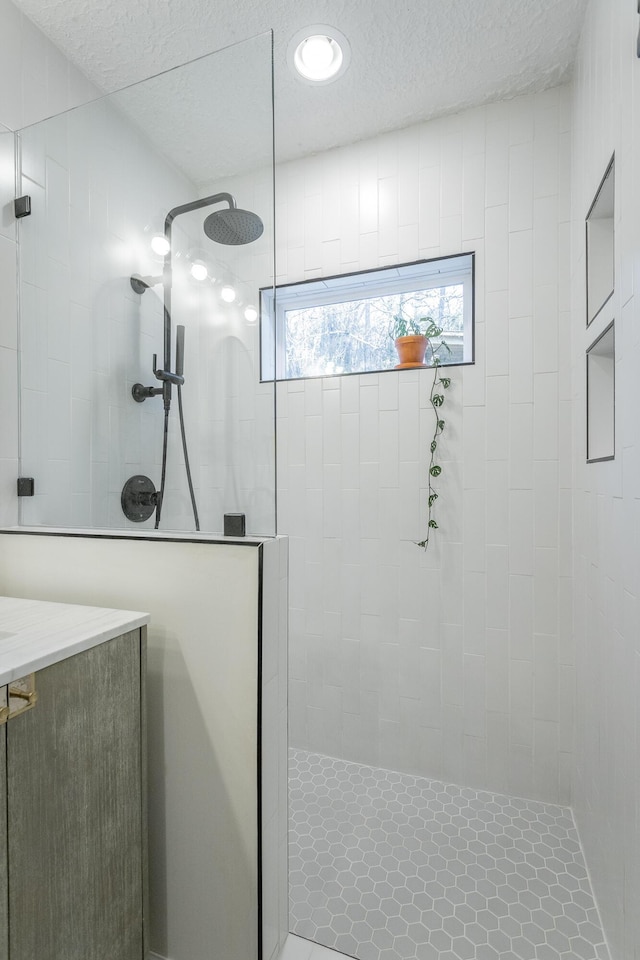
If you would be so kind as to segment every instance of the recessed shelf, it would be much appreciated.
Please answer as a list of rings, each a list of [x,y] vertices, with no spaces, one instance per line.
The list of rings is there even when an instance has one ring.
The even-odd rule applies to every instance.
[[[612,295],[614,290],[614,182],[615,178],[614,159],[612,159],[605,173],[586,218],[587,303],[587,325],[589,325]]]
[[[613,459],[615,455],[615,344],[614,323],[612,322],[589,348],[586,355],[587,369],[586,373],[587,393],[587,462],[592,462]]]

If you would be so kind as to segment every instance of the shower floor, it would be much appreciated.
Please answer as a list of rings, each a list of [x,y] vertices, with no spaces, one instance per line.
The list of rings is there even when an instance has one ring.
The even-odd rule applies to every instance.
[[[578,960],[610,960],[571,811],[564,807],[472,790],[292,749],[290,753],[290,823],[289,846],[290,886],[290,924],[292,933],[361,960]]]

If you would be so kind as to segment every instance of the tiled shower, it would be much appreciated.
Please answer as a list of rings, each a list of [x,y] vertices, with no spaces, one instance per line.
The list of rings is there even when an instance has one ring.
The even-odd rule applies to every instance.
[[[637,363],[639,356],[637,285],[638,162],[636,10],[627,0],[591,0],[571,84],[450,116],[278,167],[276,282],[284,283],[466,251],[476,251],[476,363],[452,375],[438,536],[426,554],[414,546],[424,533],[425,381],[417,372],[291,382],[277,385],[279,529],[290,536],[290,731],[294,762],[321,768],[306,786],[307,812],[293,785],[291,811],[304,827],[305,863],[346,872],[322,861],[331,851],[313,846],[325,816],[351,829],[353,864],[376,852],[359,845],[358,829],[378,830],[375,790],[399,792],[384,799],[403,848],[441,842],[457,856],[422,849],[426,861],[391,890],[409,890],[412,902],[381,896],[399,906],[376,931],[366,918],[365,889],[356,905],[346,877],[323,894],[318,872],[292,871],[292,929],[322,910],[321,923],[298,929],[306,937],[333,930],[333,947],[376,960],[366,942],[388,955],[431,959],[430,943],[445,959],[506,957],[607,956],[593,902],[597,901],[613,960],[634,960],[640,948],[640,859],[638,729],[639,627]],[[584,218],[612,154],[616,153],[616,457],[607,464],[585,465],[585,389]],[[88,94],[84,82],[53,47],[45,52],[30,23],[4,0],[1,7],[7,40],[6,77],[21,76],[18,108],[9,82],[0,88],[0,120],[13,130]],[[15,227],[0,222],[0,269],[3,280],[1,367],[2,408],[15,415]],[[2,520],[15,523],[16,428],[1,437]],[[519,860],[480,850],[452,807],[488,825]],[[546,872],[552,859],[575,866],[570,886],[536,874],[523,888],[508,863]],[[87,509],[86,490],[64,490],[65,469],[56,463],[67,512]],[[232,191],[250,191],[254,207],[266,189],[249,174],[228,179]],[[472,891],[448,865],[459,862],[486,871]],[[459,833],[434,842],[433,826],[444,813]],[[35,77],[48,89],[49,107],[35,114]],[[420,943],[407,933],[429,911],[432,924]],[[397,798],[406,793],[423,812],[421,823],[404,823],[418,815]],[[244,448],[252,447],[251,418],[243,407]],[[556,847],[524,834],[555,830]],[[255,284],[269,282],[269,264],[260,263]],[[0,136],[3,177],[12,152]],[[353,781],[383,784],[362,796]],[[540,843],[567,859],[519,846]],[[576,828],[593,885],[586,886]],[[360,942],[352,931],[360,922],[371,929]],[[68,460],[73,461],[74,438],[65,437]],[[87,417],[78,403],[80,433]]]
[[[446,117],[279,168],[279,283],[466,251],[476,252],[476,366],[451,371],[438,532],[426,554],[413,544],[424,536],[426,485],[421,454],[428,433],[427,378],[408,372],[289,382],[277,387],[280,528],[290,536],[290,824],[291,930],[358,957],[607,957],[606,934],[613,958],[633,958],[639,941],[637,779],[638,588],[636,472],[637,430],[632,421],[631,357],[637,357],[633,215],[639,201],[630,175],[640,144],[623,117],[631,114],[634,18],[621,4],[594,3],[588,16],[572,85]],[[492,929],[476,921],[485,908],[479,889],[476,917],[461,909],[462,929],[427,903],[430,882],[443,912],[468,892],[434,849],[429,850],[446,881],[411,874],[410,904],[395,863],[380,822],[382,808],[405,849],[425,843],[439,818],[438,791],[478,802],[501,844],[513,844],[534,873],[509,892]],[[608,464],[585,464],[585,351],[593,338],[586,330],[584,218],[615,149],[616,155],[616,277],[611,309],[616,321],[616,457]],[[538,822],[559,817],[567,844],[559,857],[486,809],[508,803]],[[419,796],[425,822],[408,824],[393,793],[408,783]],[[447,825],[470,860],[486,856],[464,832],[470,827],[460,815]],[[376,781],[394,785],[375,800],[360,785]],[[567,889],[561,880],[570,853],[576,872]],[[423,927],[422,938],[405,939],[411,922]],[[309,766],[300,780],[300,757]]]

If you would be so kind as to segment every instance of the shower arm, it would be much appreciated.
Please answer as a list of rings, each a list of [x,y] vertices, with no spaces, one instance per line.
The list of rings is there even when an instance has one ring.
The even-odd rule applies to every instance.
[[[171,392],[171,383],[184,384],[184,378],[171,372],[171,308],[172,273],[171,246],[172,225],[176,216],[193,211],[212,204],[222,202],[228,203],[230,209],[236,209],[236,202],[233,196],[226,192],[222,192],[172,208],[165,217],[164,234],[169,246],[164,258],[163,277],[164,329],[164,361],[162,370],[156,369],[156,359],[154,355],[154,376],[163,382],[162,393],[166,404],[170,402]]]

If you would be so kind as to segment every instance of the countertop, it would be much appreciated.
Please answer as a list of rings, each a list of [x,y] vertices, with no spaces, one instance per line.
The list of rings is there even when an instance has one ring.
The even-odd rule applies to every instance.
[[[1,686],[149,623],[150,616],[146,613],[80,605],[4,597],[0,597],[0,686]]]

